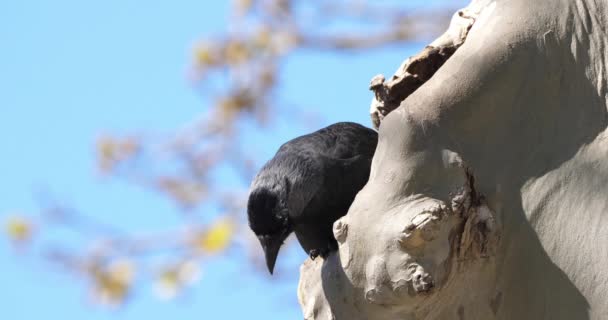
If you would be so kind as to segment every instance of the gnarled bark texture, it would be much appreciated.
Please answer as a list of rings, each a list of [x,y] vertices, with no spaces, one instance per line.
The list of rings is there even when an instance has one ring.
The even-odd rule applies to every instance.
[[[608,3],[604,0],[477,0],[455,15],[449,30],[421,54],[406,61],[388,83],[378,76],[371,85],[376,94],[372,107],[373,120],[380,128],[379,142],[368,183],[357,196],[347,215],[336,222],[333,229],[340,250],[326,259],[307,260],[302,266],[298,295],[306,319],[520,319],[608,319],[608,15]]]

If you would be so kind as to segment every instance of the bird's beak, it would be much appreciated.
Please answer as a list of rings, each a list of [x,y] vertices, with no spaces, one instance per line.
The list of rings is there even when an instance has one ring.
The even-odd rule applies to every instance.
[[[279,250],[283,242],[281,238],[269,236],[259,236],[258,238],[262,246],[265,253],[265,258],[268,269],[272,276]]]

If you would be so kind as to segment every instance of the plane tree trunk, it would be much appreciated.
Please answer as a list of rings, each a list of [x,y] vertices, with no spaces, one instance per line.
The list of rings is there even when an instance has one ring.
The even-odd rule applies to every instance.
[[[347,215],[333,225],[340,250],[326,259],[306,260],[302,266],[298,295],[305,319],[456,319],[460,320],[517,319],[608,319],[608,3],[604,0],[476,0],[456,13],[448,30],[419,54],[405,61],[392,79],[373,78],[371,87],[376,97],[372,105],[372,122],[379,127],[379,140],[368,183],[357,196]]]

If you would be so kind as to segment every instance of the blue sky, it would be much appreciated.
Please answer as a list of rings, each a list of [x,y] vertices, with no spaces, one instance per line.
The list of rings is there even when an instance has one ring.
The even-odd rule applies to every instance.
[[[25,1],[0,1],[0,146],[2,153],[0,164],[0,220],[15,212],[34,214],[38,208],[32,193],[41,186],[48,187],[65,200],[98,220],[130,230],[154,231],[179,222],[174,204],[155,193],[124,182],[100,177],[96,174],[94,142],[99,133],[170,132],[188,122],[205,110],[204,100],[190,85],[186,77],[192,47],[196,40],[222,32],[227,28],[228,1],[86,1]],[[172,302],[159,302],[145,284],[137,289],[135,298],[122,309],[112,311],[92,305],[87,299],[85,284],[49,268],[31,255],[17,255],[5,240],[0,240],[0,297],[3,319],[170,319],[297,319],[302,317],[296,299],[298,264],[286,262],[280,271],[296,275],[278,280],[260,273],[233,254],[204,265],[201,281],[185,298]],[[339,121],[353,121],[369,125],[368,109],[372,94],[366,89],[371,77],[380,72],[390,76],[403,59],[423,47],[421,43],[359,54],[298,53],[283,66],[281,95],[321,116],[320,126]],[[253,148],[258,159],[268,159],[281,143],[303,133],[304,128],[281,123],[272,136],[265,135],[264,148]],[[60,233],[52,235],[51,240],[73,240],[74,235]],[[286,258],[300,260],[305,257],[298,251]],[[331,77],[321,78],[317,76],[320,70]]]

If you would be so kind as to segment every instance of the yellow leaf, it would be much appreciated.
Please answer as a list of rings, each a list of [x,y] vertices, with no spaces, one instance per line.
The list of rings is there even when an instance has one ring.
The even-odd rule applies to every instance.
[[[220,62],[217,53],[217,48],[210,43],[200,43],[193,49],[194,55],[194,59],[196,64],[199,68],[212,66],[216,65]]]
[[[224,54],[228,62],[232,64],[238,64],[242,63],[247,60],[250,56],[249,48],[243,42],[236,40],[232,40],[226,44],[224,50]]]
[[[164,285],[174,287],[178,285],[179,281],[179,275],[178,270],[174,269],[167,269],[160,274],[158,281]]]
[[[228,220],[224,219],[216,222],[208,229],[203,232],[196,237],[195,244],[196,248],[209,253],[216,253],[225,249],[230,243],[234,230],[234,226],[232,222]]]
[[[255,36],[254,41],[254,43],[258,49],[266,49],[271,44],[271,40],[272,40],[270,31],[266,28],[263,28],[259,30]]]
[[[178,272],[174,269],[168,269],[161,272],[155,286],[155,290],[158,296],[163,299],[173,299],[177,294],[181,286]]]
[[[129,284],[133,280],[134,274],[134,266],[132,262],[128,260],[117,260],[111,264],[108,268],[108,274],[114,279],[118,282]]]
[[[20,216],[16,216],[8,219],[5,228],[6,233],[11,240],[17,243],[22,243],[27,241],[31,238],[33,229],[32,223],[27,218]]]
[[[198,263],[195,261],[184,261],[174,265],[172,265],[165,268],[160,272],[156,281],[155,288],[156,294],[162,299],[167,300],[175,298],[180,291],[187,285],[190,285],[197,281],[200,275],[200,271]]]
[[[100,136],[97,141],[97,154],[99,167],[102,173],[108,173],[117,166],[121,162],[125,161],[135,156],[140,150],[140,142],[134,137],[130,137],[122,138],[122,140],[109,136]]]
[[[132,263],[127,260],[120,260],[113,263],[106,268],[101,268],[98,266],[92,268],[91,272],[94,283],[93,294],[95,299],[102,304],[111,305],[119,305],[125,300],[130,290],[134,275],[134,268]]]

